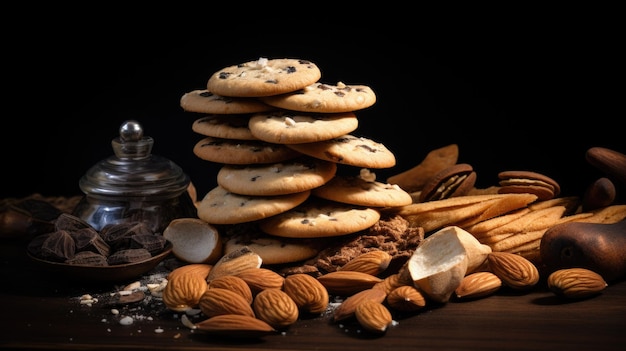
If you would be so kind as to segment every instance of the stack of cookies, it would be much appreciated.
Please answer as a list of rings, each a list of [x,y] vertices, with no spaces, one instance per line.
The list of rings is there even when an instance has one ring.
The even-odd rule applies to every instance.
[[[228,228],[225,254],[244,245],[255,248],[290,245],[290,255],[259,253],[266,264],[294,262],[312,257],[324,246],[314,245],[323,239],[355,233],[371,226],[380,220],[380,208],[403,206],[412,203],[412,197],[398,186],[377,182],[371,169],[389,168],[395,165],[395,155],[381,143],[353,134],[359,125],[355,111],[370,107],[376,102],[376,94],[366,85],[328,84],[320,82],[321,72],[317,65],[307,60],[285,58],[281,59],[261,59],[223,68],[209,78],[206,89],[190,91],[181,97],[180,104],[185,111],[204,114],[192,124],[192,130],[202,136],[193,149],[195,155],[204,160],[223,164],[217,175],[217,187],[209,191],[198,203],[198,217],[206,222]],[[346,174],[338,172],[339,167],[347,170]]]

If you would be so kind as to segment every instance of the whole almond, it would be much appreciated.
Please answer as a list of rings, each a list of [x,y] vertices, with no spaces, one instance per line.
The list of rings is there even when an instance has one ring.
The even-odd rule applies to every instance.
[[[388,305],[392,308],[396,310],[410,312],[420,310],[426,306],[426,300],[424,296],[418,289],[413,286],[408,285],[404,285],[396,288],[391,291],[388,295],[386,299]]]
[[[212,267],[206,279],[209,282],[218,277],[226,275],[235,275],[240,272],[249,268],[259,268],[262,263],[262,258],[248,247],[246,246],[239,249],[221,257]]]
[[[284,328],[296,322],[299,316],[299,312],[298,307],[292,298],[282,290],[275,288],[269,288],[259,292],[255,297],[253,303],[253,308],[257,317],[277,329]]]
[[[212,280],[208,283],[208,289],[215,288],[222,288],[230,290],[239,294],[244,297],[248,304],[252,304],[253,299],[253,295],[251,290],[248,284],[244,280],[236,276],[228,275],[216,278]]]
[[[207,289],[206,274],[209,271],[201,264],[191,264],[193,265],[179,267],[168,274],[168,281],[162,293],[163,301],[167,308],[174,311],[181,312],[197,307],[201,297]]]
[[[362,302],[366,300],[371,300],[380,303],[384,301],[387,295],[382,289],[373,288],[363,290],[348,297],[333,311],[333,321],[340,321],[354,316],[355,311],[357,306]]]
[[[235,275],[246,282],[254,295],[263,290],[271,288],[278,289],[282,289],[284,282],[284,277],[278,273],[268,268],[250,268],[238,271]]]
[[[365,330],[376,333],[384,333],[393,320],[390,311],[381,303],[371,300],[365,300],[356,307],[355,314],[356,318],[359,323]]]
[[[547,282],[549,289],[557,295],[562,297],[575,299],[580,298],[586,298],[598,294],[607,287],[607,283],[601,275],[591,270],[583,268],[567,268],[555,271],[548,276]]]
[[[487,256],[489,270],[501,279],[503,283],[511,288],[519,290],[529,289],[537,284],[540,277],[537,267],[530,261],[524,257],[514,253],[494,251]]]
[[[244,337],[249,337],[254,338],[272,334],[278,332],[272,326],[261,320],[247,315],[231,314],[226,314],[224,315],[218,315],[207,319],[195,324],[196,329],[221,336]]]
[[[291,297],[298,306],[300,310],[310,313],[317,314],[324,312],[328,306],[329,300],[329,296],[325,287],[314,277],[303,273],[298,273],[296,274],[289,275],[284,279],[283,290],[284,292]]]
[[[338,269],[345,271],[355,271],[373,275],[377,275],[386,270],[390,263],[392,258],[388,252],[381,250],[373,250],[359,255],[351,260]]]
[[[377,283],[382,282],[383,279],[370,274],[354,271],[345,271],[341,270],[327,273],[317,278],[326,288],[330,294],[334,294],[344,296],[349,296],[360,291],[371,288]]]
[[[206,290],[199,301],[200,310],[208,317],[225,314],[240,314],[255,317],[252,307],[243,296],[234,291],[222,288],[212,288]]]
[[[482,271],[470,274],[464,277],[459,286],[455,290],[456,297],[460,299],[472,299],[484,297],[490,295],[500,289],[502,285],[502,280],[492,272]]]

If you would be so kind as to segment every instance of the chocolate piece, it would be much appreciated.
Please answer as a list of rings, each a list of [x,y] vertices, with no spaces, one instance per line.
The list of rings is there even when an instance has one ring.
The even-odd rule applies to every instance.
[[[153,255],[160,253],[164,248],[166,243],[166,239],[162,235],[152,234],[136,234],[131,237],[130,244],[131,249],[139,248],[143,248],[149,251]]]
[[[66,260],[65,263],[73,265],[99,266],[108,266],[108,262],[106,257],[101,254],[90,251],[82,251],[75,254],[73,258]]]
[[[101,229],[100,235],[111,248],[113,251],[117,251],[130,248],[132,235],[154,234],[145,222],[132,222],[126,222],[108,225]]]
[[[152,256],[148,250],[140,248],[141,249],[126,249],[117,251],[110,255],[107,259],[109,265],[116,265],[139,262],[151,258]]]
[[[12,201],[6,201],[0,208],[0,238],[15,238],[23,236],[31,238],[37,235],[55,231],[54,221],[62,212],[46,201],[29,198],[27,199]]]
[[[58,231],[62,230],[70,232],[86,228],[94,228],[84,220],[74,215],[66,213],[61,213],[63,214],[59,215],[55,222],[55,229]]]
[[[84,228],[76,231],[70,232],[70,234],[74,240],[76,245],[76,251],[90,251],[101,255],[106,257],[110,254],[111,250],[109,246],[95,229],[90,227],[91,228]]]
[[[41,257],[47,260],[58,262],[63,262],[74,257],[76,251],[74,239],[71,236],[67,230],[60,230],[50,234],[43,242],[41,248]]]

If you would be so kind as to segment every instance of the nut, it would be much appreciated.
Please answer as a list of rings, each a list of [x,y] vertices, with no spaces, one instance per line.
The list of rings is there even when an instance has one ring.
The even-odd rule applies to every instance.
[[[494,251],[487,256],[489,270],[501,279],[503,283],[511,288],[519,290],[528,289],[536,285],[539,280],[539,273],[537,268],[531,261],[520,255],[514,253]]]
[[[168,282],[163,291],[163,301],[168,309],[179,312],[188,310],[197,307],[200,299],[207,288],[206,276],[205,272],[207,272],[206,265],[200,264],[194,264],[187,266],[182,266],[173,270],[168,276]]]
[[[372,288],[377,283],[383,281],[383,279],[370,274],[354,271],[346,271],[340,270],[325,274],[317,278],[326,288],[330,294],[334,294],[344,296],[349,296],[366,289]]]
[[[214,265],[207,278],[207,283],[220,276],[229,275],[235,275],[240,272],[249,268],[259,268],[262,263],[262,258],[248,247],[244,246],[239,249],[222,256]]]
[[[410,312],[420,310],[426,306],[426,301],[423,295],[419,290],[412,286],[406,285],[393,289],[388,295],[386,299],[389,306],[397,310],[402,311],[406,311]]]
[[[384,333],[393,320],[390,311],[381,303],[371,300],[365,300],[356,307],[355,315],[358,322],[365,330],[376,333]]]
[[[292,298],[300,310],[310,313],[317,314],[324,312],[328,306],[329,300],[329,296],[325,287],[314,277],[303,273],[297,273],[285,277],[283,287],[283,291]]]
[[[240,314],[255,317],[254,311],[246,299],[238,293],[234,291],[222,288],[212,288],[206,290],[199,301],[200,310],[208,317],[212,317],[217,315],[230,314]]]
[[[257,295],[260,291],[271,288],[278,289],[282,289],[284,282],[284,277],[278,273],[267,268],[247,268],[249,269],[242,270],[234,275],[245,281],[251,289],[253,295]]]
[[[259,319],[245,315],[231,314],[225,314],[212,317],[195,324],[195,329],[196,329],[222,336],[249,337],[254,338],[276,333],[276,330],[271,326],[265,322]]]
[[[239,294],[244,297],[248,304],[252,304],[253,298],[252,292],[248,284],[244,280],[239,277],[235,276],[222,276],[212,280],[208,284],[208,289],[217,288],[222,288],[230,290],[235,292]]]
[[[366,300],[370,300],[381,303],[384,301],[387,295],[382,289],[374,288],[369,288],[371,289],[366,289],[352,295],[347,298],[334,310],[333,315],[333,321],[340,321],[348,318],[353,316],[355,312],[357,306],[362,302]]]
[[[392,258],[388,252],[381,250],[373,250],[359,255],[348,262],[340,268],[340,270],[347,271],[355,271],[373,275],[377,275],[386,270],[390,263]]]
[[[576,299],[589,297],[598,294],[607,287],[607,284],[601,275],[591,270],[583,268],[568,268],[555,271],[549,275],[547,282],[549,289],[557,295],[562,297]]]
[[[496,291],[499,290],[502,285],[502,280],[492,272],[482,271],[470,274],[464,277],[460,285],[456,288],[455,293],[456,297],[460,299],[471,299],[483,297],[490,295]]]
[[[257,317],[277,329],[284,328],[296,322],[299,316],[299,312],[298,307],[292,298],[282,290],[275,288],[269,288],[259,292],[256,296],[253,302],[253,308]]]

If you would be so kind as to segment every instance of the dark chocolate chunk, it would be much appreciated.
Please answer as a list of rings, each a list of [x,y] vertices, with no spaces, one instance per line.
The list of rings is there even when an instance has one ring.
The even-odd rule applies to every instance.
[[[74,257],[75,253],[75,242],[67,230],[60,230],[50,234],[43,242],[41,248],[41,257],[50,261],[63,262]]]
[[[65,213],[61,213],[63,214],[59,215],[55,222],[55,229],[58,231],[62,230],[70,232],[86,228],[93,228],[91,225],[81,218],[71,214]]]
[[[66,260],[65,263],[73,265],[99,266],[108,266],[108,262],[106,257],[101,254],[96,253],[91,251],[82,251],[75,254],[73,258]]]
[[[133,263],[143,261],[152,257],[152,256],[148,250],[140,248],[141,249],[126,249],[114,252],[107,259],[109,265],[118,265],[122,264]]]
[[[160,253],[164,248],[166,243],[166,239],[162,235],[154,234],[136,234],[131,237],[130,248],[143,248],[149,251],[153,255]]]
[[[105,256],[105,257],[109,255],[111,251],[109,244],[107,244],[97,231],[93,228],[84,228],[79,230],[71,232],[70,233],[75,242],[77,252],[84,251],[89,251]]]
[[[103,228],[100,233],[101,236],[104,240],[110,246],[113,251],[117,251],[130,248],[131,242],[131,237],[135,235],[150,234],[154,234],[145,222],[133,222],[126,222],[108,225]]]

